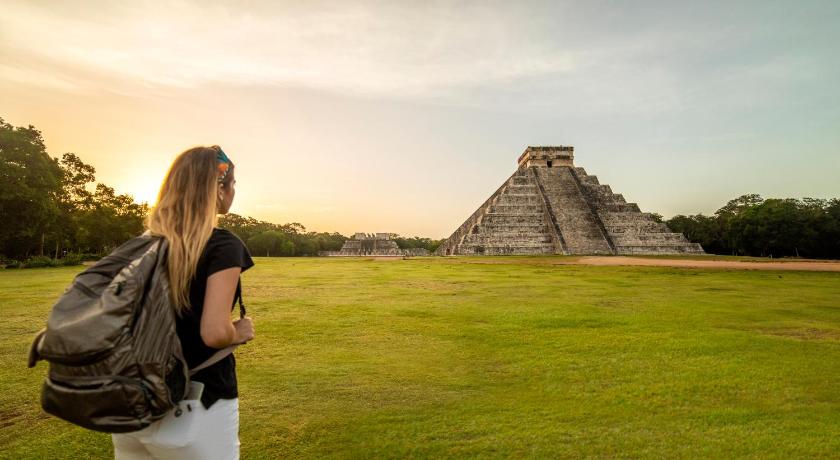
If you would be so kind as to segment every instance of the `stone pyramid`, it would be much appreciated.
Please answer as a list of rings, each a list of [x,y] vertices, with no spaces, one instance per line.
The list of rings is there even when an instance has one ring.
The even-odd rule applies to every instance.
[[[519,169],[438,248],[437,255],[526,255],[537,254],[598,255],[661,254],[705,254],[700,244],[689,242],[682,234],[671,232],[666,225],[655,221],[651,214],[641,212],[637,204],[626,202],[622,195],[613,193],[610,187],[599,183],[597,177],[588,175],[584,169],[574,166],[573,146],[554,146],[550,147],[528,147],[518,160]]]

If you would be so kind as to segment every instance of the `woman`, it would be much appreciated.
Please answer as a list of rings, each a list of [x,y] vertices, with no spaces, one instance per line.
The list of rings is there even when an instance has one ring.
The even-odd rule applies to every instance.
[[[219,350],[234,344],[244,343],[254,338],[254,327],[250,318],[230,321],[235,294],[240,290],[239,274],[254,265],[245,246],[239,238],[227,230],[216,228],[217,215],[228,213],[235,195],[234,165],[219,146],[190,148],[177,157],[170,168],[160,190],[157,203],[147,221],[147,228],[154,234],[164,236],[168,242],[168,271],[173,300],[178,318],[177,330],[188,366],[192,369],[204,362]],[[218,362],[195,373],[191,380],[205,385],[192,423],[197,423],[196,435],[186,446],[176,448],[161,445],[155,436],[160,421],[139,432],[112,435],[116,459],[239,459],[238,418],[238,394],[234,356],[230,354]]]

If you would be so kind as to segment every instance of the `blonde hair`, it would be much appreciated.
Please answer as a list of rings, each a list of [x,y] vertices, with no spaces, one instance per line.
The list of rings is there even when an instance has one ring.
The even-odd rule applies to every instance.
[[[217,222],[217,215],[219,211],[219,189],[228,186],[232,180],[233,163],[224,180],[220,185],[216,158],[220,149],[217,145],[210,147],[195,147],[185,151],[176,158],[170,167],[160,189],[157,200],[146,221],[146,227],[152,234],[164,237],[168,243],[168,271],[172,300],[176,313],[180,316],[190,308],[189,297],[190,283],[195,274],[199,260]]]

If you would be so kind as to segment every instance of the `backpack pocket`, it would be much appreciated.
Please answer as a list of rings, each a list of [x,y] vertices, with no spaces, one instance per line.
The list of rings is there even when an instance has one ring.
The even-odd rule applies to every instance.
[[[71,377],[64,381],[53,378],[46,378],[42,393],[42,406],[45,412],[88,429],[112,433],[132,432],[145,428],[153,421],[150,406],[150,393],[140,380],[115,376],[90,378]]]
[[[46,330],[38,345],[38,355],[42,358],[54,362],[67,365],[84,365],[98,360],[130,335],[137,311],[138,300],[141,296],[139,292],[143,287],[138,285],[131,273],[129,266],[108,283],[101,287],[103,276],[95,273],[81,274],[54,306],[49,318]],[[95,290],[89,286],[97,286]]]

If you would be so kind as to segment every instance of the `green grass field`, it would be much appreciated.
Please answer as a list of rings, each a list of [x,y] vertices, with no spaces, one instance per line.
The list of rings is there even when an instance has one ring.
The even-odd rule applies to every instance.
[[[644,267],[596,267],[546,264],[546,258],[368,260],[363,259],[257,259],[258,266],[244,275],[245,297],[257,325],[257,340],[238,351],[242,452],[245,459],[308,458],[614,457],[827,458],[840,456],[840,273],[706,270]],[[109,435],[89,432],[43,415],[39,407],[39,387],[47,366],[25,369],[26,354],[33,334],[42,327],[52,303],[77,272],[77,268],[0,271],[0,383],[0,456],[7,458],[106,458],[112,455]]]

